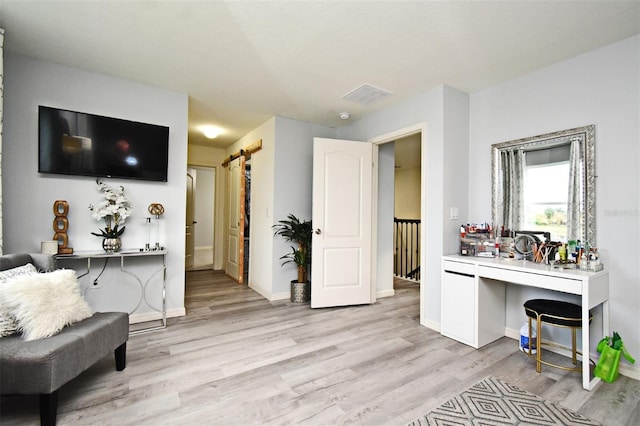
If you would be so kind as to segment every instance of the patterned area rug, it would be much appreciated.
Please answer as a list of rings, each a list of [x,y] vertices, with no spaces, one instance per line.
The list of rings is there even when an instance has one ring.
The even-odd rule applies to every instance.
[[[489,376],[423,416],[411,422],[407,426],[418,426],[431,425],[446,426],[471,425],[475,426],[504,425],[565,425],[569,426],[580,425],[601,425],[581,415],[542,398],[530,392],[524,391],[497,378]]]

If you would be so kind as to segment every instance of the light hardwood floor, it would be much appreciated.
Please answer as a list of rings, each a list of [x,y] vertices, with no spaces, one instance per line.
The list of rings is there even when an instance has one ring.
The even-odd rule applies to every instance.
[[[115,371],[113,357],[107,357],[60,390],[58,425],[306,425],[401,425],[421,415],[485,376],[493,375],[610,426],[640,424],[640,382],[622,376],[612,384],[602,383],[593,393],[581,389],[580,375],[546,367],[537,375],[533,362],[517,349],[517,342],[507,337],[476,351],[419,325],[419,284],[396,281],[396,296],[379,300],[375,305],[311,310],[308,304],[292,304],[287,301],[269,302],[245,286],[235,284],[218,271],[187,272],[186,317],[170,320],[167,330],[130,337],[127,368],[122,372]],[[38,424],[37,397],[2,397],[0,424],[5,425]]]
[[[196,247],[193,254],[194,258],[193,267],[188,271],[207,270],[213,270],[213,247]]]

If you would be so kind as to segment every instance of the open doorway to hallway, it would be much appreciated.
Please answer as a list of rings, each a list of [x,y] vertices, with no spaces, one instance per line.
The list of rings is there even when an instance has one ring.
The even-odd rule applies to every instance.
[[[415,133],[396,140],[394,144],[395,161],[394,182],[394,233],[393,237],[394,263],[394,277],[416,282],[420,282],[421,222],[421,133]]]
[[[191,256],[192,262],[187,259],[186,270],[194,270],[213,269],[214,243],[214,228],[215,212],[214,208],[215,190],[215,168],[197,166],[199,167],[189,167],[187,180],[192,182],[192,196],[187,196],[187,228],[186,249],[187,257]]]
[[[378,255],[385,261],[378,266],[378,278],[382,284],[378,286],[379,295],[395,295],[395,285],[400,275],[395,271],[397,259],[394,218],[405,215],[418,216],[415,220],[421,224],[425,215],[426,186],[424,187],[426,172],[423,168],[426,156],[426,123],[419,123],[372,138],[369,142],[379,145],[379,177],[377,207],[377,213],[379,220],[377,233]],[[413,249],[411,271],[420,271],[411,279],[419,285],[421,297],[420,307],[422,315],[425,282],[420,278],[425,272],[420,264],[424,264],[426,233],[422,228],[418,233],[418,238]],[[396,175],[396,170],[402,170],[402,166],[413,177]],[[391,279],[392,288],[386,287],[387,279]],[[396,210],[396,204],[400,203],[403,199],[407,205],[400,205]],[[403,246],[398,243],[398,250]]]

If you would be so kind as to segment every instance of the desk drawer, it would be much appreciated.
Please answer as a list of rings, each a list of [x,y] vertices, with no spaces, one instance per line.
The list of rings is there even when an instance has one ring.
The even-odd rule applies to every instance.
[[[465,275],[471,276],[475,276],[475,266],[474,264],[445,260],[443,263],[443,267],[444,271],[452,272]]]
[[[479,266],[479,277],[483,278],[487,278],[524,285],[574,294],[582,295],[582,281],[574,279],[549,276],[536,273],[524,272],[486,266]]]

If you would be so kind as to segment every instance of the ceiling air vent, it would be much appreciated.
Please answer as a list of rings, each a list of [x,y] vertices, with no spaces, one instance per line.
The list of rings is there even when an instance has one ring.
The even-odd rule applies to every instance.
[[[342,96],[342,98],[346,100],[362,104],[370,104],[393,94],[392,92],[367,84],[362,84],[362,85]]]

